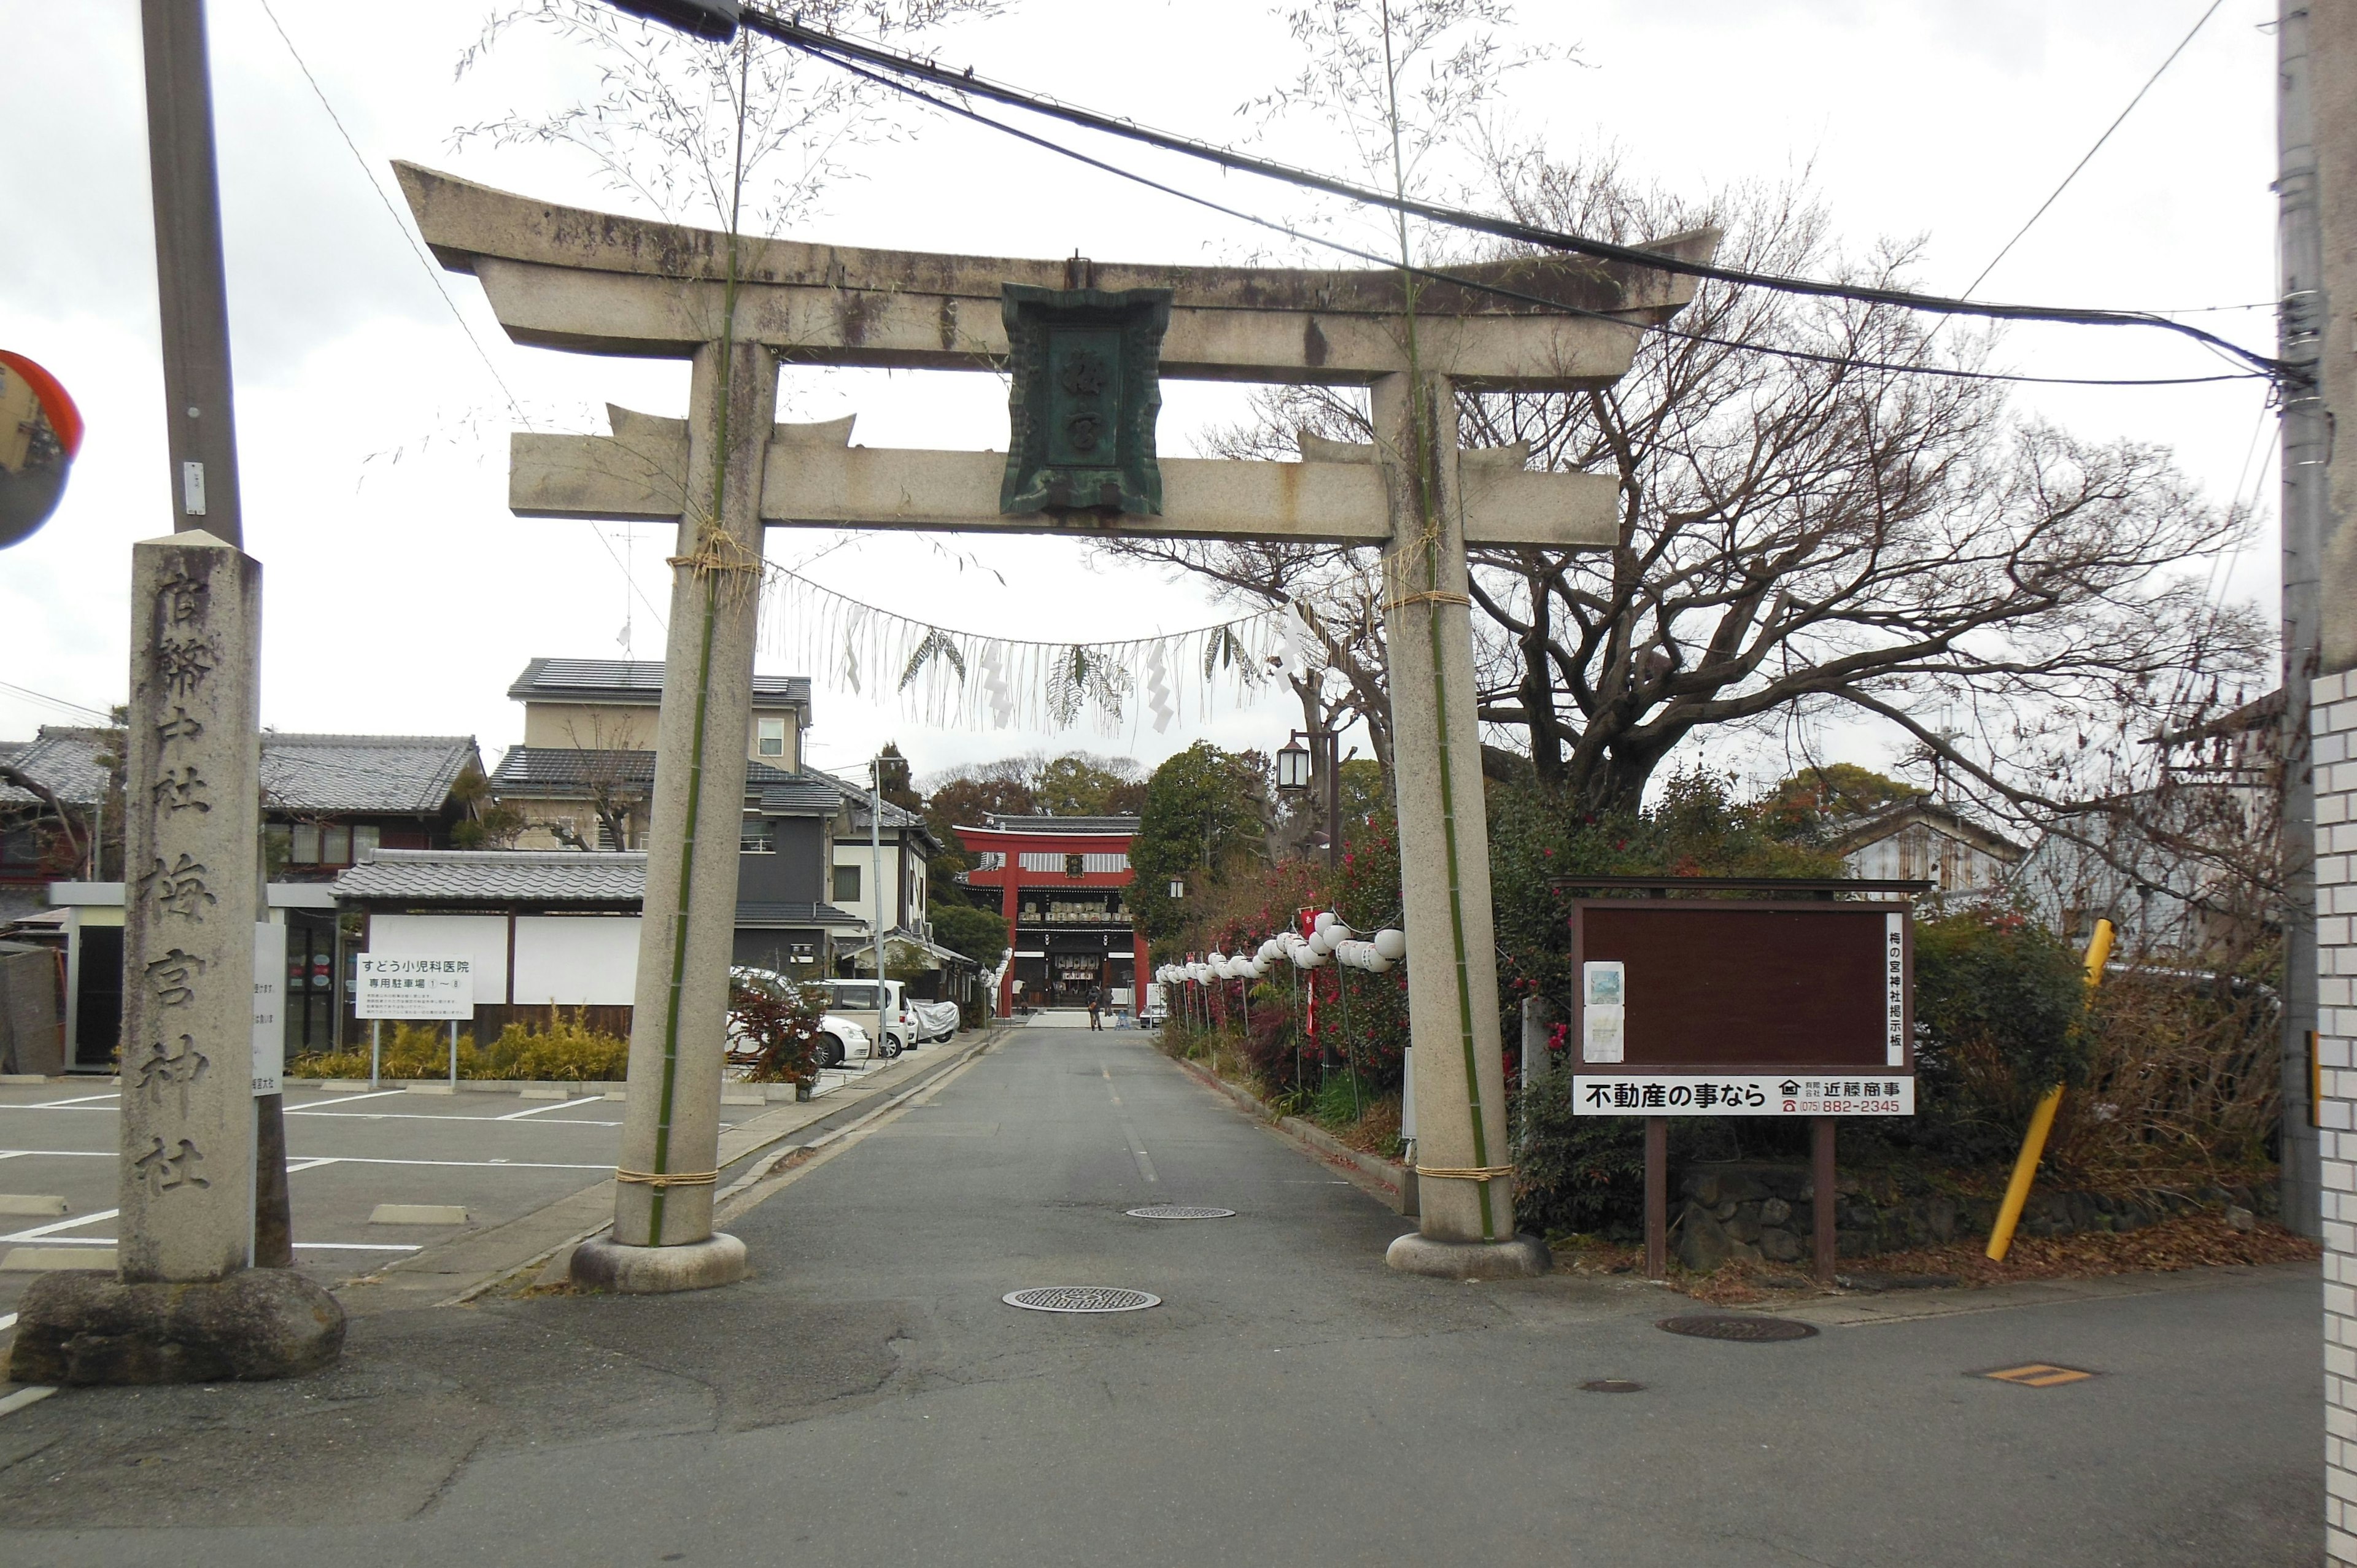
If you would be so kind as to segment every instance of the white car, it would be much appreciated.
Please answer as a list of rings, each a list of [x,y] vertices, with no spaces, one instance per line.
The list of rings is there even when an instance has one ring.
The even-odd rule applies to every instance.
[[[902,982],[887,980],[886,1037],[881,1054],[888,1059],[930,1040],[949,1037],[939,1031],[939,1020],[925,1023],[907,996]],[[809,983],[827,993],[830,1011],[873,1022],[878,1000],[875,981],[860,979],[825,979]]]
[[[816,1065],[822,1069],[837,1068],[846,1061],[866,1061],[875,1057],[874,1039],[867,1030],[856,1020],[829,1012],[822,1015],[819,1026],[823,1035],[816,1052]],[[737,966],[730,971],[733,983],[779,994],[787,986],[802,985],[805,990],[812,989],[808,984],[770,970]],[[733,1062],[749,1063],[758,1054],[758,1047],[745,1032],[732,1013],[728,1027],[728,1058]]]

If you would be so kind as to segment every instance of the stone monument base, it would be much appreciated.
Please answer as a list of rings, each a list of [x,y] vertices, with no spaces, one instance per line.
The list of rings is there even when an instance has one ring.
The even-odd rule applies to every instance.
[[[573,1253],[569,1274],[575,1284],[622,1294],[657,1294],[717,1287],[740,1281],[747,1274],[747,1253],[742,1240],[726,1233],[716,1233],[702,1241],[669,1246],[622,1245],[605,1236],[581,1243]]]
[[[23,1297],[5,1374],[14,1381],[36,1384],[151,1384],[276,1379],[314,1370],[335,1362],[343,1346],[347,1322],[340,1304],[321,1285],[291,1270],[251,1268],[212,1283],[124,1283],[110,1272],[61,1270],[33,1282]]]
[[[1552,1269],[1552,1254],[1543,1240],[1522,1234],[1509,1240],[1494,1242],[1447,1240],[1413,1232],[1398,1237],[1386,1251],[1385,1262],[1394,1269],[1434,1277],[1462,1280],[1523,1278],[1544,1274]]]

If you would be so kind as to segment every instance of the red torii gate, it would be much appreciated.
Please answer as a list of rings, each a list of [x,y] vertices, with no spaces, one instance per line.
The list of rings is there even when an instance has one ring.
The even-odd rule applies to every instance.
[[[1012,949],[1022,950],[1017,930],[1021,892],[1027,879],[1035,890],[1117,888],[1131,886],[1136,876],[1127,856],[1136,828],[1136,818],[993,818],[984,826],[957,825],[954,830],[963,848],[976,854],[996,854],[999,864],[969,871],[963,879],[972,887],[998,887]],[[1151,973],[1146,938],[1132,926],[1130,937],[1133,1006],[1143,1006],[1143,989]],[[999,983],[995,1010],[999,1017],[1011,1016],[1015,965],[1010,962]],[[1106,858],[1119,857],[1118,869],[1104,869]],[[1025,856],[1039,857],[1041,864],[1027,865]]]

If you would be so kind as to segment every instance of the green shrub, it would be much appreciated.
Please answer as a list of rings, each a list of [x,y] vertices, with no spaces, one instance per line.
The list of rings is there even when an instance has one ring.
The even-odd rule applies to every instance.
[[[1517,1227],[1534,1233],[1589,1232],[1631,1237],[1641,1231],[1643,1185],[1643,1122],[1634,1117],[1576,1117],[1569,1070],[1557,1070],[1523,1098],[1523,1129],[1516,1158]]]
[[[628,1040],[586,1026],[578,1014],[565,1017],[552,1011],[546,1024],[537,1028],[511,1022],[487,1048],[478,1048],[472,1031],[462,1027],[458,1036],[458,1076],[463,1079],[491,1080],[620,1081],[627,1078]],[[448,1028],[445,1024],[398,1022],[383,1027],[381,1074],[387,1079],[430,1079],[447,1077],[450,1063]],[[371,1072],[371,1050],[365,1046],[351,1049],[299,1056],[288,1063],[288,1076],[302,1078],[367,1079]]]
[[[1893,1143],[1910,1144],[1964,1165],[2001,1160],[2013,1152],[2036,1101],[2054,1086],[2086,1083],[2093,1039],[2085,1025],[2087,995],[2081,961],[2061,937],[2016,911],[1981,908],[1918,922],[1914,931],[1918,1116],[1887,1129]]]

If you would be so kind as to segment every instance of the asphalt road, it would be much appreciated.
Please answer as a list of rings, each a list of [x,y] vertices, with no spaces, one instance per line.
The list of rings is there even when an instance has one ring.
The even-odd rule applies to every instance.
[[[0,1554],[13,1564],[683,1563],[1168,1564],[1439,1561],[1664,1564],[2312,1564],[2320,1553],[2321,1376],[2313,1270],[2243,1271],[2188,1288],[1841,1328],[1793,1344],[1722,1344],[1661,1334],[1652,1321],[1693,1305],[1639,1283],[1570,1278],[1464,1286],[1393,1274],[1380,1262],[1399,1219],[1178,1072],[1136,1034],[1021,1030],[734,1221],[759,1272],[742,1286],[689,1297],[619,1299],[556,1294],[358,1319],[344,1366],[309,1380],[220,1389],[69,1391],[0,1420]],[[1112,1284],[1160,1294],[1162,1306],[1114,1316],[1060,1316],[1009,1309],[1005,1292],[1049,1284]],[[2028,1389],[1969,1374],[2029,1361],[2068,1363],[2099,1377]],[[1236,1219],[1157,1223],[1123,1212],[1148,1201],[1225,1205]],[[1599,1377],[1642,1382],[1635,1394],[1580,1392]]]

